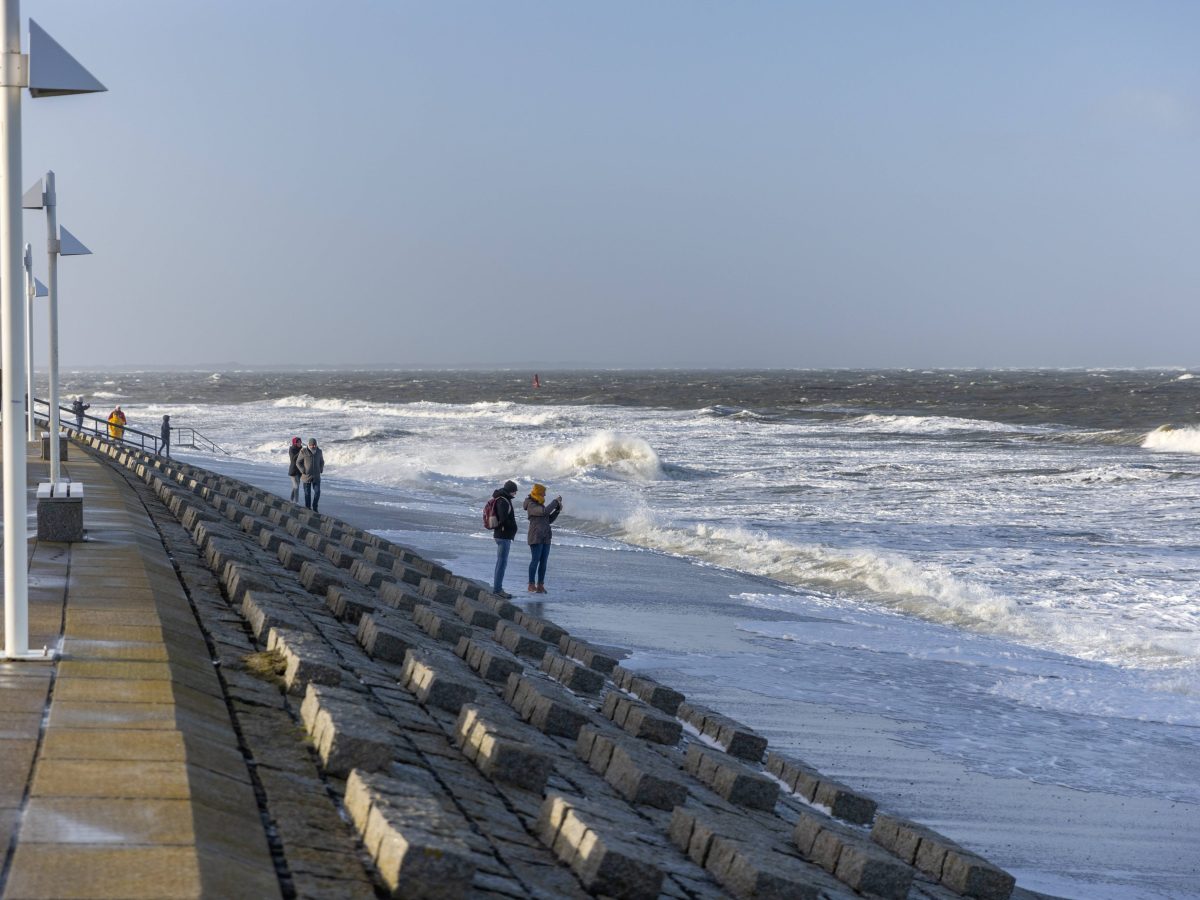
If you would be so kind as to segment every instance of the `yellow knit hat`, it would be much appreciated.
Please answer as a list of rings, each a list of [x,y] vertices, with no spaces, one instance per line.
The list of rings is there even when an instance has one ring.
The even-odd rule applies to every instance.
[[[530,495],[537,503],[544,503],[546,489],[544,485],[536,482],[531,488]]]

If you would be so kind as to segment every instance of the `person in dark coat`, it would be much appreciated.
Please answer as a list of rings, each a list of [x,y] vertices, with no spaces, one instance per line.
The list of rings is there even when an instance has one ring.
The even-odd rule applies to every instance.
[[[318,512],[319,502],[321,491],[321,475],[324,465],[323,454],[315,438],[310,438],[307,447],[303,448],[297,458],[297,464],[304,490],[304,501],[306,507]]]
[[[160,451],[162,455],[169,458],[170,454],[169,450],[170,448],[171,433],[170,416],[166,414],[163,414],[160,433],[161,441],[161,449]]]
[[[72,411],[76,419],[77,427],[77,431],[82,431],[83,425],[83,418],[86,411],[90,408],[90,404],[85,404],[81,397],[77,397],[72,404]]]
[[[289,447],[289,463],[288,474],[291,478],[292,486],[290,499],[294,504],[299,502],[301,487],[301,474],[297,464],[297,460],[303,445],[300,437],[294,436]]]
[[[513,502],[518,486],[510,479],[499,489],[494,491],[492,496],[495,500],[493,511],[500,523],[492,532],[497,545],[497,556],[493,581],[493,593],[505,599],[510,599],[512,595],[503,590],[503,582],[510,550],[518,529]]]
[[[547,593],[544,585],[545,575],[552,537],[551,524],[556,520],[562,509],[562,496],[553,499],[549,504],[545,503],[545,486],[541,484],[534,484],[529,495],[524,502],[523,507],[529,517],[528,540],[531,552],[528,591],[536,593]]]

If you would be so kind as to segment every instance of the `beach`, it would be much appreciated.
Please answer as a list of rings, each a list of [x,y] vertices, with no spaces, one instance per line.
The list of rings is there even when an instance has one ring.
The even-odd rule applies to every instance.
[[[328,467],[321,509],[423,550],[463,574],[489,578],[495,546],[477,522],[483,501],[503,477],[543,480],[566,498],[540,609],[572,631],[633,652],[629,662],[744,720],[781,745],[878,798],[882,805],[931,824],[1013,871],[1022,887],[1078,897],[1194,896],[1200,824],[1197,769],[1196,602],[1187,596],[1197,563],[1188,530],[1200,472],[1183,418],[1192,381],[1176,373],[905,374],[904,407],[878,386],[882,372],[810,376],[807,396],[759,377],[673,374],[548,376],[538,397],[522,382],[513,401],[494,398],[519,378],[506,374],[235,373],[90,376],[92,392],[121,394],[132,420],[168,412],[232,450],[232,455],[195,457],[204,465],[286,495],[282,450],[293,433],[322,440]],[[952,385],[991,380],[1011,421],[987,418],[996,408]],[[526,556],[518,537],[505,585],[522,601]],[[434,399],[415,400],[394,388],[400,381]],[[167,394],[162,403],[145,403],[146,390]]]

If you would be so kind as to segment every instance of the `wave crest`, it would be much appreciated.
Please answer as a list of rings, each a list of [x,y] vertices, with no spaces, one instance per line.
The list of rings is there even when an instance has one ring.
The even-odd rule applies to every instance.
[[[648,516],[636,515],[619,524],[619,535],[627,542],[803,587],[844,593],[935,622],[989,631],[1011,631],[1020,617],[1016,604],[985,586],[962,579],[942,566],[917,563],[899,556],[868,550],[835,550],[817,545],[798,544],[744,529],[698,525],[692,530],[659,526]]]
[[[646,441],[638,437],[601,430],[583,440],[565,445],[549,445],[538,448],[529,458],[528,465],[533,471],[546,471],[560,477],[593,473],[600,473],[638,480],[657,480],[665,477],[665,470],[657,453]]]
[[[1142,448],[1167,452],[1175,452],[1200,454],[1200,428],[1194,427],[1188,427],[1176,428],[1170,425],[1164,425],[1145,435],[1141,443]]]

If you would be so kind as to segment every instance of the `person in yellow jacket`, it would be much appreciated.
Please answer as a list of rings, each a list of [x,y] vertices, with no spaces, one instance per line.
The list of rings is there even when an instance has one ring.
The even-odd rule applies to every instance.
[[[118,404],[110,414],[107,420],[109,435],[113,440],[123,440],[124,427],[126,423],[126,416]]]

